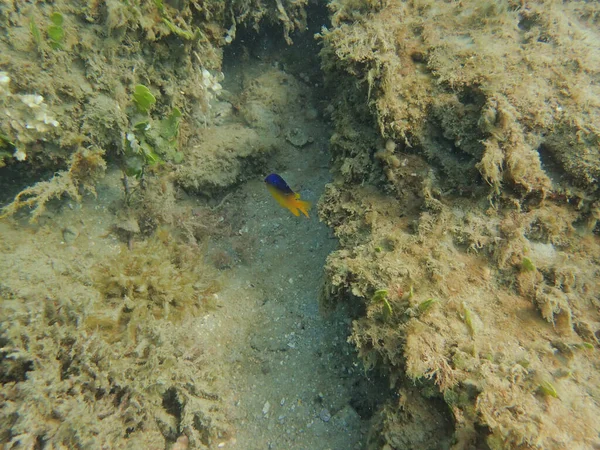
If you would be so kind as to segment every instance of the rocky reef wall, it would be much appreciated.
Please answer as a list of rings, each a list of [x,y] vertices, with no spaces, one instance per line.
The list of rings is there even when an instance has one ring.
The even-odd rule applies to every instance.
[[[370,440],[372,448],[492,448],[592,448],[598,441],[600,401],[598,385],[600,319],[597,299],[600,244],[598,236],[599,102],[598,5],[584,2],[449,1],[331,1],[332,28],[322,30],[322,64],[334,97],[330,111],[336,130],[330,142],[335,179],[320,202],[320,217],[334,229],[342,247],[328,258],[322,302],[326,308],[343,301],[353,306],[355,317],[352,338],[367,368],[387,374],[397,394],[380,413]]]

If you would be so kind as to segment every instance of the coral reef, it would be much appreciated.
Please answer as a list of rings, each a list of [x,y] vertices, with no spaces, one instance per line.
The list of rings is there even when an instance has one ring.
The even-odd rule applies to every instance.
[[[439,427],[439,448],[589,448],[600,445],[596,431],[600,427],[598,385],[600,319],[597,300],[600,245],[597,232],[597,171],[600,166],[597,123],[600,107],[593,77],[598,73],[596,39],[597,5],[545,1],[523,5],[512,2],[372,2],[332,1],[332,29],[322,29],[322,61],[333,96],[331,116],[337,129],[331,140],[335,179],[320,202],[320,217],[333,228],[342,246],[328,258],[321,304],[329,308],[342,301],[352,304],[356,315],[351,338],[367,368],[384,372],[408,403],[434,398],[434,410],[415,412],[423,422],[449,420],[455,427]],[[405,414],[418,408],[410,404],[398,408],[392,399],[373,426],[381,433],[372,442],[374,448],[432,447],[418,430],[407,431]]]

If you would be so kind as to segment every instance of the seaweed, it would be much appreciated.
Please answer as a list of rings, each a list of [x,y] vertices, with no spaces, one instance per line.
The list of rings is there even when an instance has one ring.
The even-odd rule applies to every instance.
[[[31,17],[29,23],[29,27],[33,42],[37,50],[40,51],[42,44],[42,38],[41,33],[35,21],[34,17]]]
[[[62,26],[64,21],[63,15],[58,12],[53,12],[50,17],[51,23],[47,30],[48,37],[50,41],[49,43],[51,48],[55,50],[62,49],[65,37],[65,33]],[[39,32],[32,19],[30,23],[30,27],[34,40],[37,45],[37,40]]]
[[[532,272],[536,271],[536,268],[534,264],[531,260],[531,259],[527,257],[523,257],[521,264],[521,270],[527,272]]]
[[[185,40],[192,40],[195,38],[196,34],[189,31],[185,30],[178,26],[168,19],[164,17],[163,16],[162,21],[162,22],[166,24],[170,31],[174,33]]]
[[[429,310],[434,304],[438,303],[439,300],[438,300],[434,298],[430,298],[420,303],[419,303],[418,307],[417,307],[420,313],[422,314]]]
[[[183,162],[183,154],[179,150],[178,140],[179,126],[182,115],[179,109],[175,107],[167,118],[159,121],[155,121],[148,117],[136,123],[125,137],[125,171],[127,175],[138,177],[142,176],[145,167],[155,165],[164,161],[171,161],[176,164]]]
[[[550,396],[555,398],[559,398],[558,394],[556,390],[556,389],[552,383],[546,380],[542,381],[538,387],[538,389],[542,394],[546,396]]]
[[[380,290],[376,290],[371,299],[372,303],[383,303],[383,304],[385,308],[386,315],[391,315],[393,311],[388,299],[388,290],[384,289],[378,289]]]
[[[132,117],[134,123],[130,131],[126,133],[124,141],[125,157],[125,173],[130,176],[141,177],[146,166],[151,166],[164,161],[171,161],[177,164],[183,161],[183,154],[179,151],[178,139],[179,129],[182,113],[177,107],[173,107],[169,116],[161,120],[155,120],[148,114],[157,100],[146,86],[139,84],[134,87],[133,100],[137,110],[141,113]]]
[[[0,217],[5,218],[13,215],[20,209],[26,207],[32,208],[30,222],[35,223],[44,211],[47,203],[53,199],[59,199],[66,195],[77,201],[81,200],[80,187],[95,195],[94,185],[104,174],[106,163],[102,157],[103,151],[99,150],[81,149],[72,155],[69,171],[58,171],[49,181],[42,181],[19,192],[11,203],[3,208]]]
[[[472,313],[471,311],[463,301],[463,303],[464,321],[466,325],[470,335],[472,338],[475,334],[475,330],[476,331]]]
[[[146,86],[139,84],[134,87],[133,98],[135,104],[138,109],[141,113],[147,114],[156,102],[156,98],[154,96]]]
[[[150,309],[145,312],[142,299],[152,296],[168,296],[176,303],[181,297],[177,290],[204,296],[213,282],[210,271],[200,263],[192,252],[172,243],[172,236],[159,233],[133,255],[124,254],[102,257],[94,271],[116,275],[115,269],[125,270],[137,289],[158,288],[160,292],[132,292],[140,307],[133,312],[127,309],[126,299],[116,298],[110,282],[89,279],[88,267],[73,264],[54,269],[55,256],[38,251],[40,243],[46,243],[47,235],[28,235],[29,239],[19,245],[29,248],[20,258],[14,259],[14,254],[0,256],[4,269],[0,321],[0,396],[5,400],[0,416],[3,425],[0,442],[11,448],[35,448],[37,442],[53,448],[86,448],[99,446],[110,448],[167,448],[185,431],[192,447],[203,448],[203,442],[228,434],[221,388],[209,372],[215,368],[213,359],[204,353],[203,339],[198,337],[197,323],[188,319],[196,313],[196,306],[189,304],[181,305],[188,309],[176,313],[174,304],[168,317],[155,303],[145,303]],[[30,291],[40,295],[22,295],[22,277],[36,278],[35,269],[47,264],[52,276],[31,287]],[[142,280],[145,274],[161,280]],[[138,267],[135,271],[127,270],[128,265]],[[179,283],[188,282],[198,286],[187,286]],[[88,260],[97,262],[98,254]],[[141,267],[143,261],[152,268]]]
[[[122,333],[127,333],[129,339],[135,340],[139,324],[151,318],[179,321],[187,316],[196,314],[206,309],[208,297],[218,289],[218,285],[207,268],[198,266],[195,256],[183,246],[174,243],[170,234],[165,230],[158,230],[153,238],[145,242],[137,243],[134,249],[109,261],[98,268],[96,283],[100,291],[106,295],[108,303],[119,308],[121,312],[118,319],[106,317],[102,311],[88,315],[86,322],[89,327],[98,327],[105,332],[106,338],[112,341],[122,338]]]

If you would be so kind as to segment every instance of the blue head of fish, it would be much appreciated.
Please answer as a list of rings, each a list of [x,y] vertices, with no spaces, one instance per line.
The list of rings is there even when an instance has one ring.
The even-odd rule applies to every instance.
[[[281,192],[285,194],[292,194],[294,193],[286,182],[278,175],[273,173],[269,175],[263,180],[268,184],[272,186]]]

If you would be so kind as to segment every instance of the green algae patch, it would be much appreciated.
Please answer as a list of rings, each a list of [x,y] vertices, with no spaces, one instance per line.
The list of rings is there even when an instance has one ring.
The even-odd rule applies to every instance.
[[[176,25],[168,19],[166,18],[162,18],[163,23],[165,23],[169,29],[171,31],[177,35],[185,40],[190,40],[194,39],[195,35],[195,34],[189,31],[185,30],[180,27]]]
[[[62,14],[58,12],[53,12],[50,16],[51,25],[48,27],[47,32],[49,40],[50,47],[55,50],[62,49],[65,39],[65,33],[63,27],[64,18]],[[40,30],[36,31],[37,27],[33,21],[30,24],[31,29],[34,40],[38,46],[38,35],[39,31]]]
[[[155,96],[150,92],[149,88],[143,85],[139,84],[135,86],[133,94],[133,99],[136,106],[141,113],[148,113],[153,106],[156,102]]]
[[[35,46],[38,51],[41,49],[42,41],[42,36],[40,31],[33,17],[31,17],[29,23],[29,27],[32,39]]]
[[[439,302],[439,300],[434,298],[430,298],[430,299],[424,301],[420,303],[419,303],[417,307],[420,313],[424,313],[434,306],[435,304]]]
[[[470,336],[474,336],[476,331],[473,314],[470,309],[469,309],[465,303],[463,303],[463,313],[464,321],[467,327]]]
[[[539,386],[538,388],[539,392],[546,396],[549,396],[555,398],[559,398],[559,396],[556,389],[552,383],[548,381],[543,381]]]
[[[531,260],[531,259],[527,257],[523,257],[522,261],[521,262],[521,270],[527,272],[532,272],[536,270],[536,268],[534,264]]]
[[[380,289],[376,291],[375,292],[370,300],[374,303],[382,303],[384,306],[386,315],[391,315],[393,311],[388,299],[388,291],[385,289]]]

